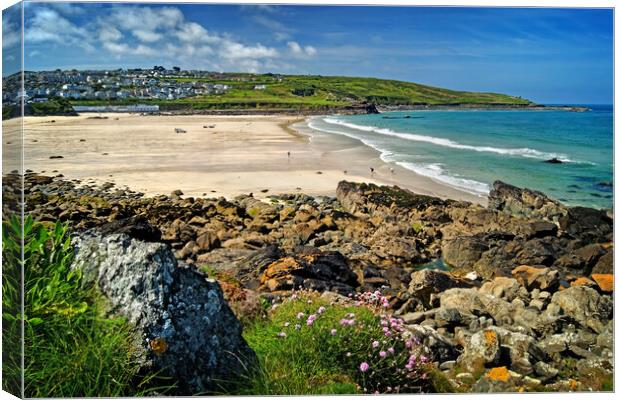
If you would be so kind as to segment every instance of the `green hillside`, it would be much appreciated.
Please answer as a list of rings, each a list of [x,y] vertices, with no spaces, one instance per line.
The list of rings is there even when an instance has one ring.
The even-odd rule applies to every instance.
[[[73,103],[87,105],[141,103],[158,104],[172,108],[217,109],[256,108],[295,108],[306,109],[332,107],[344,107],[367,102],[381,106],[394,105],[460,105],[464,104],[485,105],[528,105],[532,104],[529,100],[503,94],[467,92],[444,89],[408,82],[370,78],[295,75],[251,74],[224,74],[224,79],[194,78],[174,78],[168,79],[185,82],[203,82],[229,85],[233,87],[225,93],[171,100],[146,100],[134,99],[119,101],[100,100],[92,101],[73,101]],[[255,85],[266,85],[264,90],[255,90]]]

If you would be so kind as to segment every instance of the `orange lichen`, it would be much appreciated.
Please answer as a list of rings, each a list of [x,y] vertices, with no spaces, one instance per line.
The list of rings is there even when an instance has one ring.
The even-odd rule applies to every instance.
[[[501,367],[496,367],[489,370],[486,375],[486,378],[495,381],[507,382],[510,378],[510,374],[507,368],[508,367],[503,366]]]
[[[494,331],[490,330],[488,330],[484,332],[485,339],[487,343],[487,345],[491,346],[497,343],[497,335]]]
[[[574,391],[578,389],[578,383],[577,381],[573,379],[569,379],[569,382],[568,382],[570,390]]]
[[[613,274],[592,274],[591,276],[592,278],[603,292],[613,292],[614,284],[614,279]]]
[[[149,345],[152,351],[157,354],[159,355],[164,353],[167,349],[167,344],[164,338],[159,337],[154,339],[150,340]]]
[[[587,287],[593,286],[596,284],[591,280],[585,277],[580,277],[571,282],[571,286],[589,286]]]

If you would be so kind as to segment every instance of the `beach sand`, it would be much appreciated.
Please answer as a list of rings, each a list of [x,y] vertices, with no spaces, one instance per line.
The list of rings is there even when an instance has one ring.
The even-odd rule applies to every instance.
[[[338,182],[344,180],[401,186],[418,193],[485,204],[486,199],[458,190],[394,165],[383,163],[376,151],[353,139],[319,132],[310,133],[302,120],[289,116],[207,116],[203,115],[163,116],[142,116],[134,114],[107,114],[85,114],[75,117],[25,117],[24,122],[24,168],[44,174],[62,174],[69,179],[80,179],[83,184],[111,182],[149,195],[168,194],[179,188],[186,196],[231,198],[238,195],[251,193],[258,198],[284,193],[299,193],[334,196]],[[11,156],[19,152],[19,118],[3,122],[3,173],[16,168]],[[370,174],[370,167],[375,168],[375,174]],[[176,127],[185,131],[177,134]]]

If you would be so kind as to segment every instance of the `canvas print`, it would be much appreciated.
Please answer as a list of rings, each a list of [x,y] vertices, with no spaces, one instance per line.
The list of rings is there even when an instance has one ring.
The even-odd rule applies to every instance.
[[[39,398],[246,395],[295,395],[538,392],[610,392],[614,391],[613,150],[613,8],[562,8],[381,6],[22,1],[2,11],[2,389],[18,397]]]

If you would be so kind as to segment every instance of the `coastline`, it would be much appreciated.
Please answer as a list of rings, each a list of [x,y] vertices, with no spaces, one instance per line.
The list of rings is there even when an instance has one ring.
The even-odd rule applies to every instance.
[[[303,119],[283,115],[223,116],[142,116],[134,114],[83,114],[76,117],[28,117],[24,119],[25,168],[38,173],[61,174],[67,179],[75,179],[86,185],[110,183],[144,193],[148,196],[167,195],[178,189],[188,196],[233,198],[238,195],[252,193],[257,199],[285,193],[335,196],[337,184],[342,180],[400,186],[421,194],[485,204],[486,198],[475,196],[382,161],[378,152],[353,139],[319,132],[309,132]],[[19,140],[10,137],[12,131],[8,128],[3,139],[5,155],[18,150]],[[7,163],[9,157],[4,157],[3,171],[14,170]],[[5,121],[5,129],[15,121]],[[176,128],[183,129],[184,133],[175,133]],[[372,176],[369,167],[376,169]]]

